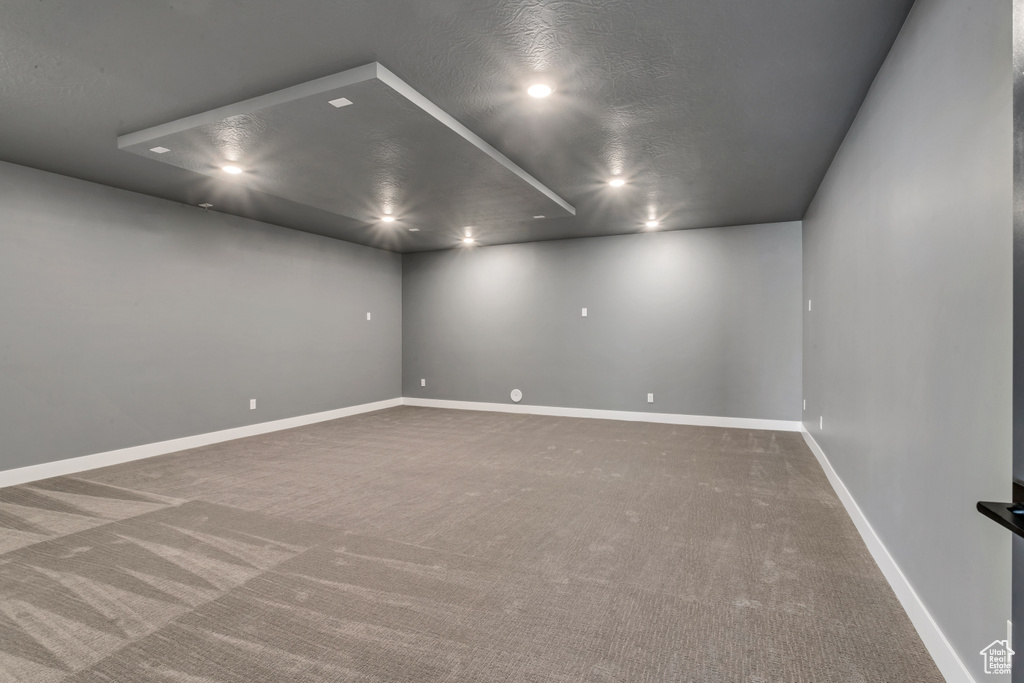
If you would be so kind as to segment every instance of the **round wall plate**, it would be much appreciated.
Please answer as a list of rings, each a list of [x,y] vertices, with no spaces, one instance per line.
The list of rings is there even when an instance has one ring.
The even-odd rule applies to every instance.
[[[513,389],[510,394],[511,400],[517,403],[522,400],[522,392],[518,389]]]

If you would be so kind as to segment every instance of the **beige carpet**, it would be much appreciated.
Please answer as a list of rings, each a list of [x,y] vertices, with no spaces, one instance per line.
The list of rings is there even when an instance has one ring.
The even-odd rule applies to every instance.
[[[941,677],[799,434],[402,407],[0,490],[0,680],[100,682],[469,681],[942,681]]]

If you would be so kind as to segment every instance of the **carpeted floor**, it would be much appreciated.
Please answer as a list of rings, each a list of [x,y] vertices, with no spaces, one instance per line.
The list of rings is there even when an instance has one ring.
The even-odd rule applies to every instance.
[[[0,490],[0,680],[97,682],[488,681],[939,681],[943,680],[799,434],[402,407]]]

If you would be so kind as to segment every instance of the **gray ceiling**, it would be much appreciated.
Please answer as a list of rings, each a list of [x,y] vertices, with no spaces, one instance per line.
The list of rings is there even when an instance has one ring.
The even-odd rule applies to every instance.
[[[191,204],[212,202],[217,210],[362,243],[406,251],[451,247],[451,235],[442,229],[413,234],[398,225],[391,233],[359,216],[342,215],[121,150],[116,137],[377,61],[578,209],[576,216],[495,223],[478,234],[483,244],[635,232],[651,212],[669,229],[794,220],[802,216],[912,4],[912,0],[563,0],[349,0],[177,0],[169,3],[132,0],[6,0],[0,8],[0,159]],[[540,77],[556,85],[556,93],[543,101],[526,97],[523,88]],[[614,190],[603,182],[620,171],[630,182]],[[441,159],[435,172],[445,175],[447,159]]]
[[[215,184],[238,183],[250,190],[266,193],[364,223],[350,227],[351,232],[369,231],[390,247],[430,247],[447,238],[446,246],[458,246],[465,237],[489,236],[497,228],[513,227],[528,221],[573,216],[575,208],[430,102],[379,63],[374,63],[117,138],[120,149],[212,177]],[[234,167],[233,176],[223,169]]]

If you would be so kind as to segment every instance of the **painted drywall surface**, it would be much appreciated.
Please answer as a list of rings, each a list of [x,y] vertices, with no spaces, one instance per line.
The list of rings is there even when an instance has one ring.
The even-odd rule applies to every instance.
[[[1009,500],[1011,464],[1011,210],[1012,206],[1011,33],[1010,0],[937,0],[917,3],[804,219],[804,296],[813,300],[812,312],[804,312],[804,376],[807,405],[804,422],[965,664],[979,680],[984,677],[979,649],[1005,634],[1010,611],[1010,534],[975,512],[976,500]]]
[[[581,210],[578,218],[519,219],[488,226],[488,244],[630,232],[655,200],[661,220],[682,228],[799,219],[910,7],[912,0],[660,1],[411,0],[315,0],[177,1],[102,0],[54,5],[36,0],[4,0],[0,34],[2,71],[1,159],[192,204],[211,200],[220,210],[350,240],[414,251],[445,248],[458,243],[458,228],[475,222],[462,214],[457,169],[442,149],[430,174],[444,181],[448,226],[406,223],[420,232],[368,230],[357,221],[274,197],[232,191],[232,184],[197,184],[192,173],[117,150],[112,137],[325,76],[376,60]],[[422,193],[423,177],[402,150],[402,139],[428,140],[413,128],[381,141],[371,158],[335,157],[337,165],[386,182],[380,194],[365,196],[367,215],[386,208],[413,220],[421,202],[439,199]],[[281,172],[276,152],[236,159],[270,182]],[[629,178],[630,186],[610,197],[595,186],[617,172]],[[552,97],[540,100],[525,95],[525,87],[539,77],[557,87]],[[339,132],[364,104],[357,99],[354,106],[334,111]],[[515,205],[489,196],[492,215]],[[304,119],[293,119],[287,128],[304,128]]]
[[[165,201],[0,162],[0,470],[397,397],[400,393],[401,268],[399,255]],[[257,398],[257,410],[249,410],[249,399]]]
[[[403,395],[412,397],[508,403],[511,389],[522,389],[524,404],[750,418],[797,420],[800,414],[801,239],[799,222],[765,225],[641,234],[407,254],[403,261]],[[647,403],[647,393],[654,393],[655,403]]]

